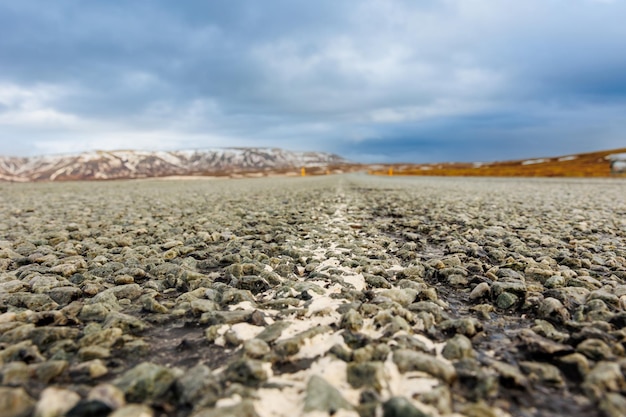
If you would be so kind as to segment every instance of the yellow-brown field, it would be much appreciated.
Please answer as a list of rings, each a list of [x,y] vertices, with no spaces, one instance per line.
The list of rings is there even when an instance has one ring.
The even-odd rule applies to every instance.
[[[369,173],[375,175],[410,175],[433,176],[493,176],[548,177],[601,177],[624,176],[624,174],[616,174],[611,172],[611,161],[607,159],[607,155],[626,153],[626,148],[571,155],[499,162],[477,163],[443,163],[421,164],[396,164],[376,167],[375,169],[370,169]]]

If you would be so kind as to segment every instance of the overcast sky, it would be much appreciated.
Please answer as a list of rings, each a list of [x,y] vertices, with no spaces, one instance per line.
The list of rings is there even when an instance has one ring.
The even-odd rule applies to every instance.
[[[330,151],[357,161],[474,161],[549,156],[626,146],[626,0],[264,0],[144,1],[0,0],[0,154],[22,156],[104,149],[140,149],[169,150],[232,146],[274,146],[288,149]]]

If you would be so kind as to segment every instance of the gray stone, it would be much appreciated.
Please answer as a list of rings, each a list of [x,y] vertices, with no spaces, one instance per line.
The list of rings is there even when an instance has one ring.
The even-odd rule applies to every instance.
[[[368,362],[358,363],[354,362],[347,365],[347,380],[351,386],[358,389],[364,387],[372,388],[379,392],[383,389],[385,382],[385,374],[383,362]]]
[[[176,375],[171,369],[147,362],[144,362],[127,371],[113,381],[113,385],[115,385],[125,393],[127,399],[132,402],[140,402],[148,400],[155,400],[159,398],[167,392],[176,379]]]
[[[359,312],[353,309],[350,309],[341,317],[340,327],[352,331],[358,331],[362,328],[363,324],[363,318]]]
[[[87,304],[83,305],[78,317],[84,321],[104,321],[111,310],[106,304],[102,303],[95,303],[93,304]]]
[[[305,413],[316,410],[329,413],[331,415],[341,409],[350,410],[354,409],[348,401],[344,399],[338,389],[334,387],[321,377],[316,375],[312,375],[307,384],[305,396],[304,409]]]
[[[449,384],[453,383],[456,378],[456,372],[453,366],[445,362],[439,360],[435,357],[428,354],[404,349],[398,349],[393,354],[393,360],[401,373],[413,371],[419,371],[427,373]]]
[[[531,382],[540,382],[559,387],[563,387],[565,384],[561,373],[557,367],[546,363],[523,361],[519,363],[521,368],[527,375]]]
[[[404,397],[392,397],[383,404],[383,417],[430,417],[421,411],[412,404],[409,400]]]
[[[492,284],[491,287],[492,297],[496,298],[501,294],[505,292],[511,293],[517,296],[522,299],[524,299],[527,291],[527,287],[526,284],[520,281],[499,281]]]
[[[251,359],[239,359],[229,365],[225,372],[226,379],[231,382],[237,382],[249,386],[257,386],[268,379],[267,371],[263,367],[263,362]]]
[[[119,328],[126,332],[140,332],[146,329],[147,324],[140,319],[133,316],[115,311],[111,311],[106,317],[103,327],[106,329],[111,328]]]
[[[65,306],[73,301],[78,299],[82,296],[82,292],[79,288],[72,286],[65,286],[61,287],[57,287],[52,289],[47,293],[50,297],[53,300],[61,306]]]
[[[546,279],[545,284],[544,284],[546,288],[560,288],[565,286],[566,282],[565,278],[563,276],[555,275],[556,276],[551,276],[547,281]]]
[[[570,315],[568,311],[559,300],[551,297],[546,297],[540,304],[537,313],[538,317],[554,323],[561,324],[565,322],[570,319]]]
[[[258,294],[268,290],[270,286],[266,280],[261,277],[257,276],[243,276],[237,280],[236,287],[243,290],[249,290],[253,294]]]
[[[415,301],[419,292],[410,288],[406,288],[404,289],[389,289],[381,291],[378,295],[388,298],[404,307],[406,307]]]
[[[144,310],[154,313],[163,314],[168,313],[168,309],[156,300],[154,294],[147,294],[140,297],[140,302]]]
[[[465,336],[461,334],[456,334],[454,337],[447,341],[442,352],[442,356],[449,360],[454,360],[476,356],[473,349],[471,340]]]
[[[472,317],[465,318],[448,320],[443,321],[438,325],[439,329],[445,332],[453,332],[456,334],[461,334],[470,337],[472,337],[482,329],[482,323],[478,320]]]
[[[512,308],[519,303],[519,297],[512,293],[508,292],[502,292],[497,298],[495,302],[498,308],[506,310]]]
[[[190,369],[176,381],[176,388],[181,398],[183,403],[191,405],[195,408],[199,408],[209,406],[213,406],[217,401],[221,393],[221,387],[219,381],[208,367],[204,365],[197,365]]]
[[[81,347],[92,346],[97,345],[106,348],[110,348],[121,342],[122,337],[123,333],[121,328],[116,327],[112,327],[107,329],[96,331],[92,333],[87,334],[79,340],[79,344]]]
[[[200,316],[204,313],[215,311],[219,309],[219,305],[215,302],[207,299],[196,299],[190,302],[191,310],[192,314],[196,316]]]
[[[244,351],[247,356],[251,358],[258,359],[263,357],[271,352],[271,348],[263,339],[254,338],[249,340],[244,343]]]

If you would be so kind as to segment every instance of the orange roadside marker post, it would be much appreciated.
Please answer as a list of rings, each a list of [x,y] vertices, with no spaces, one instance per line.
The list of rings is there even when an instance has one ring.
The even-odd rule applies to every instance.
[[[301,176],[305,177],[304,176],[306,175],[306,171],[304,167],[302,167],[301,170]]]
[[[389,176],[393,176],[393,169],[391,166],[388,171],[388,174]]]

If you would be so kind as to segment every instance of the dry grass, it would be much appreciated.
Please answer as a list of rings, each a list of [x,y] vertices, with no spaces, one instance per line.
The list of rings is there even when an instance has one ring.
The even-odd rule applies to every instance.
[[[626,148],[557,157],[548,157],[529,160],[520,160],[477,164],[469,163],[405,164],[390,165],[369,170],[370,174],[377,175],[389,175],[389,169],[393,169],[393,175],[447,176],[495,176],[510,177],[514,176],[527,177],[609,177],[617,175],[611,173],[610,161],[605,158],[609,154],[626,153]]]

